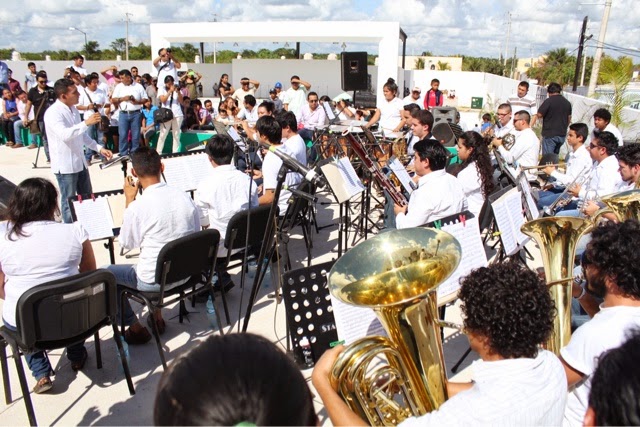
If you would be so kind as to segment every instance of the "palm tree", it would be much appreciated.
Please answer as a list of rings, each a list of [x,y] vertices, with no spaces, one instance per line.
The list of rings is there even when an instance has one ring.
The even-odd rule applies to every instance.
[[[438,68],[437,69],[441,71],[451,70],[451,67],[449,63],[448,62],[444,62],[438,61],[437,64]]]
[[[479,72],[483,71],[483,63],[481,59],[476,57],[463,57],[462,69],[465,71]]]
[[[625,91],[631,80],[633,73],[633,61],[628,57],[624,56],[617,59],[609,57],[604,57],[601,63],[599,75],[599,82],[612,84],[614,90],[611,108],[612,117],[611,122],[616,126],[620,126],[622,121],[622,109],[630,103],[630,98],[625,95]]]
[[[416,70],[423,70],[425,67],[425,59],[421,57],[415,59],[414,64]]]

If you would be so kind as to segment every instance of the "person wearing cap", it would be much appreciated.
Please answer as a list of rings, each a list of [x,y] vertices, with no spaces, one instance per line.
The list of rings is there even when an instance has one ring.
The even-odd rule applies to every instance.
[[[270,102],[274,104],[274,110],[275,112],[279,112],[283,110],[284,108],[282,100],[278,97],[278,92],[276,88],[274,88],[269,91],[270,101]]]
[[[276,82],[274,86],[274,88],[276,91],[277,96],[284,104],[284,100],[285,92],[282,91],[282,87],[283,87],[281,82]]]
[[[421,91],[420,87],[415,86],[412,90],[410,94],[406,96],[403,100],[403,105],[408,105],[414,103],[418,105],[422,105],[421,98]]]
[[[231,97],[236,100],[240,103],[243,103],[246,95],[251,95],[255,97],[255,91],[259,88],[260,84],[258,81],[249,79],[248,77],[243,77],[240,81],[241,87],[235,90]]]

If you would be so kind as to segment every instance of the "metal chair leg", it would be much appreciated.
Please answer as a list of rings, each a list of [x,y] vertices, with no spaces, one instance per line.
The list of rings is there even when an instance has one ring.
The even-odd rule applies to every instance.
[[[99,333],[97,331],[94,335],[95,349],[97,365],[97,369],[101,369],[102,367],[102,359],[100,341]]]
[[[133,384],[129,366],[126,357],[122,343],[121,335],[118,330],[117,325],[113,324],[112,325],[114,336],[123,368],[125,375],[130,394],[131,395],[135,395],[135,390]]]
[[[220,314],[219,316],[219,312],[216,308],[215,312],[217,325],[218,325],[218,329],[220,333],[220,335],[224,335],[224,332],[221,323]],[[215,293],[212,286],[211,288],[210,286],[210,294],[212,301],[212,303],[215,310]],[[226,309],[226,304],[225,306],[225,311]]]
[[[221,285],[221,293],[225,315],[228,327],[230,324],[230,317],[227,302],[226,297],[226,293],[223,287]]]
[[[152,329],[152,333],[155,339],[161,360],[164,369],[166,370],[167,366],[161,341],[159,336],[159,332],[157,328],[157,324],[154,320],[154,322],[151,322]],[[147,306],[148,309],[151,316],[153,315],[153,312],[150,306]]]
[[[25,374],[24,369],[21,358],[21,355],[17,347],[12,346],[17,371],[25,404],[25,406],[29,420],[31,426],[37,426],[37,423],[32,402],[28,385]]]
[[[6,351],[7,342],[3,338],[0,342],[0,365],[2,373],[5,399],[6,404],[9,405],[12,401],[10,382],[10,379],[8,371],[8,367]]]

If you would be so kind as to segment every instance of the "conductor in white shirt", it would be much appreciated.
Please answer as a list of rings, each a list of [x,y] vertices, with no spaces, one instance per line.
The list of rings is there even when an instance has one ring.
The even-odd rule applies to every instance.
[[[93,193],[87,164],[84,156],[83,145],[110,159],[113,154],[87,135],[87,127],[100,123],[100,113],[94,113],[81,122],[79,113],[75,105],[79,103],[80,94],[74,82],[69,79],[59,79],[53,87],[58,100],[48,108],[44,116],[44,121],[49,143],[49,149],[51,160],[51,169],[57,180],[61,195],[61,209],[64,223],[73,223],[68,198],[77,194],[86,194]]]
[[[422,416],[407,418],[398,426],[469,426],[502,425],[508,426],[561,425],[567,397],[566,379],[561,362],[554,354],[539,347],[552,333],[554,307],[547,288],[533,272],[516,263],[509,262],[476,269],[462,279],[459,295],[462,304],[463,324],[471,349],[477,352],[481,359],[473,363],[474,381],[466,383],[447,382],[447,391],[449,399],[436,410]],[[344,347],[338,346],[326,352],[316,364],[311,378],[334,425],[369,425],[348,407],[332,387],[328,377],[334,362]]]

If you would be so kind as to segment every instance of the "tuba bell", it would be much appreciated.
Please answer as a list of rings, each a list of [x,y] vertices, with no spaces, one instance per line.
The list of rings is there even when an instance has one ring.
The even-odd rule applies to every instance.
[[[444,231],[422,228],[411,228],[384,233],[359,244],[336,261],[328,277],[329,290],[333,296],[344,303],[373,309],[388,335],[361,338],[350,345],[340,355],[332,368],[329,380],[352,410],[373,425],[396,425],[411,416],[419,416],[436,409],[447,399],[446,380],[437,310],[436,289],[458,266],[462,249],[454,237]]]

